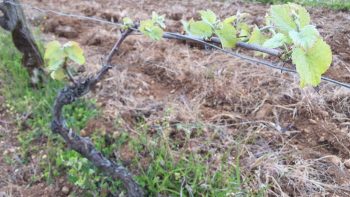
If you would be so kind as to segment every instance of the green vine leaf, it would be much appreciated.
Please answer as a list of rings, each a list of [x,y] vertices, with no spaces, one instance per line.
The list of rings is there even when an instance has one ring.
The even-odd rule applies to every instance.
[[[150,28],[149,34],[148,34],[152,39],[157,40],[161,40],[164,33],[164,32],[161,28],[157,26],[152,26],[154,27]]]
[[[64,50],[69,59],[70,59],[76,63],[80,65],[85,64],[85,59],[83,50],[79,45],[79,43],[73,41],[69,41],[63,46],[64,48]]]
[[[213,32],[212,27],[208,24],[202,21],[190,21],[188,25],[188,31],[191,35],[198,36],[202,38],[208,38],[212,36]]]
[[[237,18],[237,16],[231,16],[227,18],[222,22],[225,24],[232,24]]]
[[[152,12],[152,21],[156,24],[160,26],[161,28],[165,29],[166,27],[165,22],[164,24],[165,19],[165,15],[163,15],[159,16],[156,12]]]
[[[288,3],[288,6],[291,8],[292,12],[296,13],[297,19],[300,26],[299,28],[302,28],[310,24],[310,16],[307,10],[303,7],[297,4],[293,3]]]
[[[157,26],[153,20],[143,20],[145,21],[141,21],[139,29],[142,33],[154,40],[160,40],[162,37],[164,33],[164,32],[158,25]]]
[[[248,24],[244,23],[239,23],[238,26],[239,32],[240,30],[239,36],[240,38],[245,39],[248,37],[249,37],[250,33],[250,28]]]
[[[271,38],[267,40],[263,43],[263,47],[272,48],[278,48],[282,46],[287,42],[286,36],[285,35],[281,33],[278,33],[276,34]]]
[[[294,31],[292,30],[297,31],[302,28],[310,24],[310,16],[306,9],[303,7],[297,4],[291,3],[287,3],[289,4],[279,5],[275,5],[271,6],[270,11],[269,13],[271,22],[276,26],[278,31],[284,33],[287,37],[289,32]]]
[[[248,43],[262,45],[266,40],[267,39],[266,36],[265,37],[257,26],[256,26],[253,31],[249,40]]]
[[[311,25],[310,25],[303,27],[300,32],[294,31],[289,32],[289,35],[295,45],[301,47],[305,49],[311,48],[319,38],[319,33],[315,27]]]
[[[65,74],[64,69],[67,69],[67,60],[69,59],[81,65],[85,63],[85,58],[82,50],[77,42],[71,41],[68,42],[62,46],[58,41],[53,41],[47,44],[45,53],[44,58],[47,63],[48,69],[52,78],[56,80],[61,80],[65,78]]]
[[[56,70],[64,63],[66,56],[66,55],[61,45],[58,41],[52,41],[47,44],[46,49],[44,56],[44,58],[47,62],[48,69],[51,71]]]
[[[65,77],[65,73],[63,69],[64,68],[59,68],[59,69],[52,71],[50,75],[52,79],[57,80],[63,80]]]
[[[321,39],[316,41],[313,47],[307,50],[300,48],[294,48],[292,54],[292,62],[296,65],[296,69],[300,77],[300,86],[303,87],[307,85],[317,86],[321,81],[321,75],[326,72],[330,65],[332,61],[332,53],[329,45]]]
[[[216,14],[212,11],[208,9],[209,10],[203,11],[203,10],[199,12],[203,21],[204,22],[211,26],[215,26],[214,25],[217,21],[217,19]]]
[[[236,29],[229,23],[224,23],[223,22],[222,27],[223,28],[215,30],[215,33],[219,38],[224,49],[225,48],[234,48],[236,44],[237,40],[236,35]]]
[[[121,28],[126,29],[127,29],[133,26],[134,23],[132,19],[128,17],[124,17],[123,20],[123,27]]]
[[[293,30],[297,30],[297,26],[293,19],[293,18],[290,13],[291,13],[291,10],[289,5],[272,5],[270,9],[270,18],[272,23],[276,26],[278,30],[286,35],[288,35],[288,31],[289,32]]]

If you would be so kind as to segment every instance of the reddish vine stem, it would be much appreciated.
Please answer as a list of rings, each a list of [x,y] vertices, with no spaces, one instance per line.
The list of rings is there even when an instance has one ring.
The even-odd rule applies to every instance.
[[[114,65],[111,64],[112,57],[116,54],[120,47],[120,46],[126,38],[134,30],[128,29],[123,33],[112,49],[102,67],[96,74],[80,81],[75,84],[66,86],[65,88],[61,90],[56,98],[53,111],[53,120],[51,124],[51,128],[54,133],[57,133],[62,136],[69,147],[79,153],[90,161],[105,173],[116,179],[120,179],[123,183],[128,192],[128,197],[137,197],[144,196],[143,189],[133,180],[132,175],[125,167],[110,160],[102,155],[102,153],[97,150],[89,138],[85,138],[80,136],[71,129],[67,127],[63,114],[63,107],[72,103],[89,92],[98,82],[102,80],[104,76]]]

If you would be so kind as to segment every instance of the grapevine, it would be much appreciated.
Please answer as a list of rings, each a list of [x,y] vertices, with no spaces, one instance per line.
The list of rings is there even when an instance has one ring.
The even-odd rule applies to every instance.
[[[304,87],[308,85],[318,86],[321,81],[322,74],[326,73],[332,62],[332,52],[329,45],[325,42],[316,28],[311,23],[310,16],[306,9],[296,4],[291,3],[283,5],[273,5],[266,16],[264,27],[244,22],[247,14],[241,13],[221,19],[210,9],[199,11],[200,20],[196,20],[182,21],[183,29],[187,35],[166,32],[165,15],[159,15],[154,11],[149,19],[136,21],[128,17],[123,18],[121,26],[122,35],[106,58],[100,71],[89,77],[76,81],[71,73],[72,64],[81,65],[85,63],[84,52],[78,43],[71,41],[61,45],[57,40],[47,44],[44,57],[47,72],[49,72],[52,78],[58,80],[68,79],[74,84],[68,85],[59,94],[56,99],[53,111],[52,131],[59,133],[72,148],[87,158],[114,178],[120,178],[129,192],[129,196],[143,196],[143,191],[132,178],[127,169],[111,161],[96,150],[89,140],[81,137],[66,126],[62,111],[63,107],[71,103],[88,92],[101,80],[108,70],[112,68],[111,59],[116,53],[125,39],[134,32],[139,32],[153,40],[158,41],[165,37],[177,39],[190,38],[210,47],[226,51],[232,50],[245,43],[276,50],[272,52],[283,61],[293,63],[300,78],[300,86]],[[268,50],[257,50],[256,55],[266,57],[269,53],[263,53]],[[218,39],[220,46],[215,45]]]
[[[282,50],[280,59],[286,62],[291,62],[296,66],[296,70],[300,78],[300,86],[303,87],[310,85],[315,87],[319,85],[321,81],[321,77],[328,69],[332,62],[332,52],[329,45],[323,39],[314,25],[311,25],[310,15],[304,7],[293,3],[281,5],[272,5],[268,13],[265,18],[265,26],[260,28],[256,25],[249,25],[244,20],[248,14],[240,13],[220,20],[213,11],[209,10],[198,11],[201,19],[197,21],[193,19],[188,21],[182,20],[183,28],[187,35],[209,42],[218,38],[223,49],[235,49],[238,42],[253,44],[266,48]],[[135,30],[156,41],[161,40],[165,33],[165,15],[159,15],[153,11],[151,18],[137,22],[128,17],[123,18],[123,22],[122,29],[137,27]],[[62,78],[63,71],[61,67],[49,65],[49,70],[51,71],[54,78]],[[256,52],[255,55],[263,55],[265,58],[267,54],[260,52]],[[48,50],[52,47],[48,44]]]
[[[218,38],[222,50],[231,50],[236,48],[239,43],[247,43],[271,49],[279,49],[278,57],[284,61],[290,61],[296,66],[296,70],[300,77],[300,86],[303,87],[307,85],[316,86],[320,84],[322,74],[326,72],[332,61],[332,53],[329,45],[324,41],[315,27],[310,24],[310,16],[306,9],[296,4],[289,3],[284,5],[272,5],[266,17],[265,26],[260,28],[256,25],[250,25],[245,22],[245,18],[248,14],[240,13],[226,18],[222,20],[211,10],[205,10],[199,11],[200,20],[181,21],[186,34],[192,38],[199,39],[202,44],[220,49],[219,46],[210,43]],[[80,65],[85,63],[85,58],[83,52],[78,43],[74,42],[69,42],[63,45],[56,41],[51,42],[47,45],[44,59],[46,60],[47,69],[53,79],[61,80],[67,77],[74,85],[69,87],[61,92],[57,98],[54,110],[55,117],[52,126],[52,130],[58,132],[70,143],[77,146],[75,149],[82,153],[87,157],[92,157],[88,151],[78,146],[79,143],[91,146],[88,142],[85,142],[74,133],[68,130],[63,124],[61,114],[61,109],[64,104],[68,104],[83,95],[95,84],[102,79],[102,76],[112,67],[111,63],[111,58],[125,38],[132,32],[140,32],[151,39],[156,41],[160,40],[164,37],[177,38],[181,38],[181,34],[174,34],[165,32],[165,15],[159,15],[153,11],[151,19],[134,22],[131,18],[127,17],[123,18],[121,28],[123,36],[116,44],[108,56],[101,71],[96,74],[95,78],[88,78],[84,81],[77,83],[70,73],[68,63],[70,61]],[[135,184],[132,180],[126,179],[125,184],[129,191],[134,191],[129,187],[131,185],[136,188]],[[70,135],[73,135],[82,142],[71,142]],[[105,170],[110,172],[113,164],[103,167]],[[256,52],[255,55],[268,55],[261,52]],[[142,193],[141,189],[136,191],[136,193]],[[118,173],[116,177],[123,178]],[[100,165],[95,159],[96,165]],[[65,101],[66,97],[71,99]],[[129,196],[134,196],[130,192]],[[106,158],[100,158],[102,161]]]

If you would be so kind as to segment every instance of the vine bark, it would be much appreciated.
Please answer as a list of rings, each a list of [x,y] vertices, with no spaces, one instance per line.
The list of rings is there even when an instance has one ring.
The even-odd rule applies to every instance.
[[[80,136],[71,129],[66,126],[64,117],[63,116],[63,107],[72,103],[89,92],[98,82],[102,80],[104,75],[114,66],[111,63],[112,58],[120,48],[120,46],[125,39],[132,31],[129,29],[124,32],[116,43],[107,57],[103,67],[93,76],[87,77],[86,79],[80,80],[75,84],[66,86],[63,90],[61,90],[56,98],[53,111],[53,120],[51,126],[52,131],[61,135],[64,139],[70,148],[76,151],[89,160],[97,167],[109,175],[116,179],[120,179],[123,183],[128,192],[128,197],[137,197],[144,196],[144,193],[141,187],[133,180],[132,175],[126,168],[110,160],[102,155],[102,153],[97,150],[89,139]]]
[[[5,0],[2,2],[0,2],[0,10],[3,14],[0,18],[0,26],[7,31],[11,32],[14,45],[23,54],[22,61],[22,65],[27,68],[28,71],[31,78],[31,83],[36,85],[43,81],[43,71],[42,66],[45,65],[41,54],[33,36],[27,25],[27,23],[21,6],[14,5],[16,4],[20,5],[18,0]]]

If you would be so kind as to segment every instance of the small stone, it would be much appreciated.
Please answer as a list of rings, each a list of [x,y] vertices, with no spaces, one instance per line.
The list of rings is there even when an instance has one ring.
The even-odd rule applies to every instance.
[[[344,162],[344,166],[349,169],[350,169],[350,159],[349,159],[345,161]]]
[[[62,190],[61,190],[63,194],[67,194],[65,195],[69,194],[70,190],[67,186],[62,187]]]
[[[174,89],[169,92],[172,94],[174,94],[176,90]]]
[[[47,159],[47,155],[45,153],[42,157],[43,160],[46,160]]]

